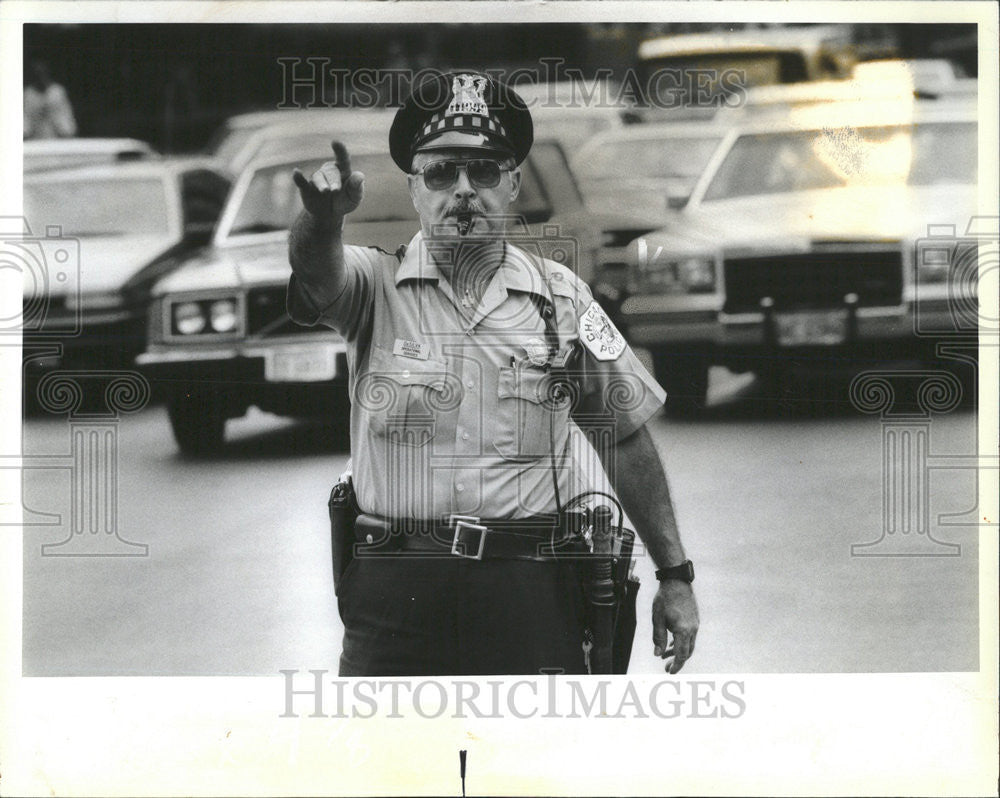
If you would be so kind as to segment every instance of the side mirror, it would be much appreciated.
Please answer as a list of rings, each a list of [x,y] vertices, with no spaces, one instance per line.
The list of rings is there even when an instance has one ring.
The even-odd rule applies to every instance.
[[[687,195],[673,194],[668,194],[666,201],[666,205],[669,210],[681,210],[686,206],[689,198]]]

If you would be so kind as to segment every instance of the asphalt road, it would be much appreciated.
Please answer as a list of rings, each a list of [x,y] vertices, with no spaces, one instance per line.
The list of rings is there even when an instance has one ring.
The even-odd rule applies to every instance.
[[[71,431],[65,417],[35,417],[24,424],[24,451],[35,466],[39,455],[56,455],[48,466],[25,471],[23,498],[31,526],[24,532],[24,674],[29,675],[271,675],[282,669],[336,668],[342,633],[331,584],[325,499],[347,458],[347,441],[329,425],[280,419],[256,411],[229,425],[229,443],[223,457],[205,462],[186,461],[177,454],[162,407],[152,407],[118,422],[117,528],[122,539],[148,545],[148,557],[44,557],[41,548],[70,538],[71,478],[65,466]],[[754,384],[724,373],[713,373],[712,411],[698,421],[655,420],[651,428],[667,468],[686,547],[697,566],[696,589],[703,621],[695,655],[685,673],[958,671],[978,669],[978,565],[974,527],[932,528],[939,541],[960,545],[960,556],[900,557],[852,556],[851,545],[878,540],[882,534],[882,427],[878,419],[851,410],[843,392],[793,400],[779,407],[752,400]],[[975,413],[968,407],[934,417],[928,432],[933,455],[971,453],[975,448]],[[932,472],[927,493],[930,513],[963,513],[973,507],[976,484],[972,471]],[[640,620],[630,671],[656,673],[663,665],[652,653],[649,610],[654,590],[653,564],[641,558]],[[67,551],[57,544],[47,555]]]

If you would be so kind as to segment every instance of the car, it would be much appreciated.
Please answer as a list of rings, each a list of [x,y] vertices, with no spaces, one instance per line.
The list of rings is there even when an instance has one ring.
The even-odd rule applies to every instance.
[[[861,81],[902,84],[920,96],[933,97],[949,95],[972,94],[977,81],[967,78],[962,69],[947,59],[920,58],[922,59],[885,59],[862,62],[855,65],[851,76],[857,81]]]
[[[374,140],[387,140],[394,111],[382,109],[357,109],[334,108],[297,112],[271,112],[269,117],[262,113],[251,118],[261,123],[252,128],[242,127],[237,141],[229,141],[220,150],[219,158],[230,172],[237,175],[253,161],[263,159],[292,150],[303,152],[312,147],[317,155],[329,154],[334,133],[340,137],[352,138],[369,137]]]
[[[159,157],[155,149],[146,142],[129,138],[68,138],[66,139],[31,139],[23,142],[23,172],[28,172],[139,160],[152,159]]]
[[[224,446],[226,421],[243,415],[251,405],[287,417],[323,417],[346,426],[348,418],[347,367],[345,342],[333,331],[322,326],[307,328],[292,323],[284,308],[288,276],[287,230],[300,210],[300,200],[291,175],[295,167],[309,174],[331,157],[310,146],[301,151],[291,150],[250,163],[236,182],[210,247],[153,286],[148,323],[148,346],[136,361],[155,387],[164,393],[174,438],[183,455],[200,456],[216,453]],[[516,233],[538,253],[560,261],[593,280],[605,245],[625,246],[628,239],[654,227],[629,228],[635,220],[612,215],[597,216],[587,212],[558,142],[538,140],[522,166],[522,188],[512,212],[520,217]],[[391,253],[409,241],[420,226],[403,176],[391,160],[387,144],[369,135],[341,136],[352,154],[352,167],[366,173],[366,200],[348,217],[344,232],[347,244],[378,246]]]
[[[725,125],[715,120],[706,122],[684,121],[635,125],[598,134],[590,139],[572,158],[571,164],[589,208],[595,212],[609,208],[637,208],[663,217],[685,205],[695,185],[727,131]]]
[[[277,109],[254,111],[229,116],[215,131],[205,149],[206,155],[225,164],[233,163],[237,159],[242,159],[245,165],[246,161],[245,148],[256,132],[269,127],[306,124],[312,126],[328,123],[336,130],[336,125],[345,115],[356,112],[351,109],[331,107],[296,109]]]
[[[955,313],[955,259],[928,263],[915,254],[930,225],[953,225],[952,250],[961,249],[961,234],[976,214],[977,120],[974,101],[917,101],[911,97],[897,102],[833,103],[826,107],[798,109],[778,124],[774,118],[755,122],[752,117],[729,132],[675,222],[630,244],[630,273],[619,316],[632,343],[650,349],[658,379],[668,392],[668,409],[680,414],[696,412],[705,407],[709,365],[723,365],[735,371],[754,371],[776,381],[786,377],[788,366],[831,368],[903,358],[934,360],[935,334],[917,334],[918,328],[975,335],[975,321]]]
[[[692,109],[663,109],[645,114],[647,122],[609,130],[591,137],[572,157],[571,164],[589,208],[595,211],[610,207],[638,209],[667,218],[685,206],[696,184],[728,131],[752,117],[754,121],[776,119],[779,123],[800,109],[860,100],[894,100],[913,96],[912,86],[901,86],[898,81],[860,79],[767,85],[749,89],[740,105]]]
[[[756,29],[677,34],[648,38],[639,44],[638,58],[642,79],[648,90],[663,91],[650,77],[666,70],[685,75],[685,81],[669,81],[665,85],[672,90],[683,89],[690,99],[706,92],[726,94],[736,85],[725,77],[726,70],[740,70],[739,82],[744,88],[846,77],[855,63],[847,27],[835,25],[818,25],[804,27]]]
[[[152,279],[177,265],[181,256],[207,243],[224,204],[230,181],[202,159],[165,158],[28,173],[23,180],[24,215],[34,232],[74,243],[70,250],[79,254],[55,274],[25,274],[23,309],[25,341],[37,339],[60,344],[60,352],[29,360],[25,365],[27,397],[33,398],[36,381],[53,369],[111,369],[132,367],[134,356],[144,349],[146,291]]]
[[[535,138],[557,140],[566,153],[573,153],[593,136],[602,132],[621,129],[638,117],[631,103],[621,95],[621,86],[615,81],[557,81],[549,83],[531,84],[519,83],[513,87],[531,111]]]

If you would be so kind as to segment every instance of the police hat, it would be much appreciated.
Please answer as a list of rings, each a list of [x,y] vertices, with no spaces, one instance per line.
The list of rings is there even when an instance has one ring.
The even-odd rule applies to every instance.
[[[390,153],[395,163],[405,172],[410,172],[413,155],[419,150],[450,148],[486,149],[512,156],[518,164],[526,157],[533,140],[533,127],[530,114],[523,100],[507,85],[484,74],[470,71],[434,73],[418,83],[395,116],[389,134]]]

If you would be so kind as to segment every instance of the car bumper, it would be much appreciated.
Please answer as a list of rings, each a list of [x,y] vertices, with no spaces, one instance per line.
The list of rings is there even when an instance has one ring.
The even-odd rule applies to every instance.
[[[156,395],[167,397],[181,391],[202,390],[224,395],[234,414],[252,405],[283,415],[296,416],[322,415],[333,403],[347,400],[348,370],[345,346],[341,343],[302,342],[296,341],[286,344],[269,345],[265,347],[248,345],[214,348],[153,348],[139,355],[136,362],[140,370],[149,380]],[[333,360],[333,373],[295,374],[275,369],[279,359],[301,356],[306,353],[322,353],[324,359]]]
[[[105,323],[99,323],[86,318],[79,332],[25,331],[22,340],[26,376],[37,377],[55,370],[83,370],[90,371],[133,369],[135,358],[145,348],[145,324],[142,318],[120,315]]]
[[[697,349],[715,355],[715,361],[724,362],[725,355],[782,351],[819,351],[835,349],[840,353],[878,351],[887,356],[906,356],[921,352],[943,338],[975,338],[976,326],[956,312],[948,300],[911,302],[899,307],[852,308],[846,307],[822,310],[817,312],[843,317],[843,335],[836,341],[784,340],[777,328],[777,314],[767,311],[738,314],[724,314],[719,297],[633,296],[622,302],[620,315],[631,344],[648,348],[676,348]]]

